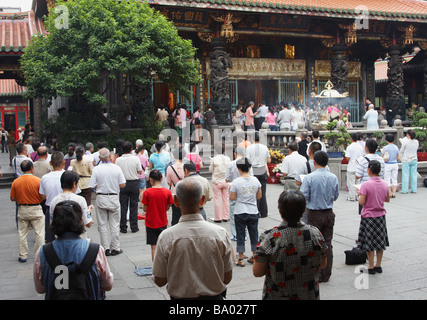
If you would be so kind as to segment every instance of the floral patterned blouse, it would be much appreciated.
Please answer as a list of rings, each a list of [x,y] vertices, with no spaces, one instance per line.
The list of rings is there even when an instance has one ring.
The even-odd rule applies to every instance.
[[[283,221],[279,226],[267,231],[260,235],[260,242],[257,248],[255,259],[258,262],[267,262],[266,273],[263,291],[263,300],[287,299],[294,300],[319,299],[319,267],[322,259],[326,254],[328,248],[321,233],[316,227],[299,222],[295,227],[288,226],[287,222]]]

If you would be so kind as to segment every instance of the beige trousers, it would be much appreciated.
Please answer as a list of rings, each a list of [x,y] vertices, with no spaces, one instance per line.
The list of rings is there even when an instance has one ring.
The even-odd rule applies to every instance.
[[[35,234],[35,238],[34,253],[36,253],[40,246],[44,245],[45,239],[45,217],[41,206],[24,206],[20,205],[18,208],[18,229],[19,251],[19,258],[23,259],[27,259],[28,255],[28,245],[27,238],[30,227],[32,225]]]

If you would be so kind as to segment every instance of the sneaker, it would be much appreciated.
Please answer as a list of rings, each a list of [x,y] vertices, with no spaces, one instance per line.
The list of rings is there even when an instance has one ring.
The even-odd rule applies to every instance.
[[[230,240],[233,241],[237,241],[237,239],[234,235],[230,235]]]
[[[26,260],[28,259],[18,258],[18,260],[20,263],[24,263],[28,261]]]
[[[245,265],[243,261],[243,259],[238,259],[236,263],[236,266],[243,267],[245,267]]]
[[[111,254],[111,253],[110,249],[106,249],[105,251],[105,255],[108,256],[112,255]]]
[[[247,260],[248,262],[249,263],[254,264],[255,260],[253,256],[251,257]]]

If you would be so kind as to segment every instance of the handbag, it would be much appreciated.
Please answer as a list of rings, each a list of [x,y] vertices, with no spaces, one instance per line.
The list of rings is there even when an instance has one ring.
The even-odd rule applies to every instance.
[[[344,251],[346,257],[345,260],[345,264],[350,265],[354,265],[363,264],[366,262],[367,256],[365,251],[357,247],[355,247],[350,250],[348,250]]]
[[[389,154],[386,148],[385,147],[385,151],[383,155],[382,156],[383,159],[386,163],[389,159]]]

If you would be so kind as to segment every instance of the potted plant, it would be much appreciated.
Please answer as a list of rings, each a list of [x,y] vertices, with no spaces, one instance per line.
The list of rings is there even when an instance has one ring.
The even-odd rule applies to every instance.
[[[338,125],[337,119],[331,122],[325,127],[330,131],[323,137],[327,140],[328,149],[328,153],[330,157],[343,157],[343,152],[351,142],[350,135],[346,129],[345,125]]]
[[[422,128],[417,128],[413,130],[416,134],[416,138],[419,142],[419,149],[417,153],[418,161],[427,161],[427,151],[426,153],[427,147],[427,115],[425,118],[421,118],[417,121],[417,125]],[[427,113],[423,112],[423,114],[427,114]],[[419,111],[418,116],[420,113]]]

